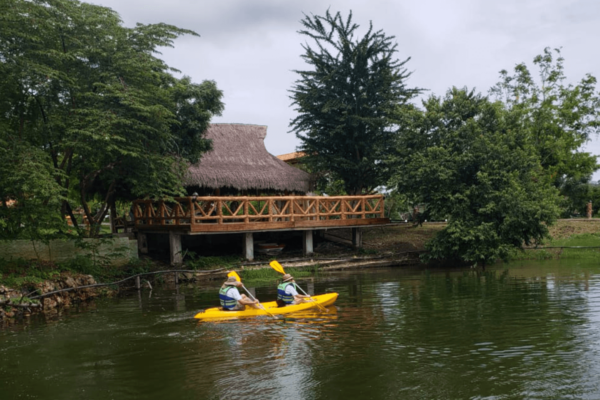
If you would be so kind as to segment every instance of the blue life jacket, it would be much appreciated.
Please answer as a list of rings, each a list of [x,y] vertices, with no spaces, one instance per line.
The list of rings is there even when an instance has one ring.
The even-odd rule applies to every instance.
[[[291,282],[285,282],[279,285],[278,284],[277,293],[277,300],[281,300],[287,304],[293,304],[294,300],[294,296],[290,294],[287,294],[285,291],[288,285],[293,285],[295,289],[296,287],[295,283]]]
[[[237,304],[237,300],[232,297],[228,296],[227,293],[229,290],[233,288],[233,286],[225,286],[220,289],[219,292],[220,303],[223,309],[230,310],[234,308]]]

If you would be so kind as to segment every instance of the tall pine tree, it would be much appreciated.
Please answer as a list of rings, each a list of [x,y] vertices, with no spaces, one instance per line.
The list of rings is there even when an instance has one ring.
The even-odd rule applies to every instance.
[[[393,36],[386,36],[381,30],[374,31],[371,23],[363,38],[355,38],[359,25],[352,22],[352,13],[344,20],[339,12],[333,16],[328,10],[324,16],[306,16],[301,22],[305,29],[298,32],[314,41],[315,47],[305,44],[303,59],[313,68],[303,71],[296,71],[300,76],[291,90],[293,102],[299,115],[291,121],[292,130],[302,142],[299,149],[307,154],[303,159],[312,171],[329,174],[332,180],[341,179],[344,183],[345,191],[350,194],[366,193],[387,182],[390,173],[385,164],[395,135],[393,126],[399,122],[400,109],[412,98],[419,93],[419,89],[406,87],[406,81],[411,74],[403,67],[409,60],[400,61],[394,58],[397,52],[397,45]]]

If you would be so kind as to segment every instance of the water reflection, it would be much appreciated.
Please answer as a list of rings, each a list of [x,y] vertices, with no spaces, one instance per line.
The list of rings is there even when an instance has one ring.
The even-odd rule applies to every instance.
[[[596,378],[600,372],[600,266],[568,263],[563,261],[504,266],[484,272],[471,270],[437,271],[386,270],[326,275],[315,280],[315,292],[336,291],[341,295],[328,314],[314,313],[293,314],[277,321],[267,317],[199,323],[191,318],[200,309],[216,305],[215,288],[184,287],[168,290],[155,288],[151,297],[144,295],[97,301],[96,312],[74,313],[50,324],[38,319],[19,331],[0,331],[0,392],[3,398],[145,398],[234,399],[247,397],[310,399],[333,398],[478,398],[600,398],[600,389]],[[275,298],[274,287],[256,288],[260,299]]]

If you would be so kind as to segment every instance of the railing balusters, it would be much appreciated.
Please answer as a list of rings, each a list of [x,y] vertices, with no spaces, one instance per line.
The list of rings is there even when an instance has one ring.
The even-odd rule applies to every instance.
[[[329,197],[307,196],[260,196],[250,197],[246,196],[234,197],[217,196],[213,197],[190,197],[176,198],[171,212],[164,201],[139,200],[133,201],[134,226],[144,229],[150,229],[152,224],[168,230],[170,226],[183,228],[187,226],[193,231],[202,231],[201,225],[216,223],[220,225],[235,225],[240,227],[231,230],[243,230],[243,226],[259,223],[280,223],[289,222],[305,224],[309,221],[314,221],[315,226],[319,226],[319,222],[354,219],[360,220],[385,218],[384,195],[368,195],[366,196],[333,196]],[[344,227],[352,221],[340,222]],[[355,221],[361,224],[366,222]]]

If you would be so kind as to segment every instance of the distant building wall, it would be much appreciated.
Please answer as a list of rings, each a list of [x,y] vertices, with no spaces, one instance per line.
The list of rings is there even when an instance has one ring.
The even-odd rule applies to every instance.
[[[119,237],[108,239],[83,239],[86,249],[78,248],[74,241],[58,240],[51,240],[48,245],[41,242],[33,242],[29,240],[22,240],[0,241],[0,259],[15,259],[20,258],[28,260],[33,259],[39,259],[44,261],[61,262],[70,260],[78,256],[84,256],[93,257],[93,252],[88,248],[98,246],[95,254],[106,259],[110,259],[110,264],[119,266],[127,263],[132,259],[138,259],[138,251],[137,240],[131,240],[127,237]]]

